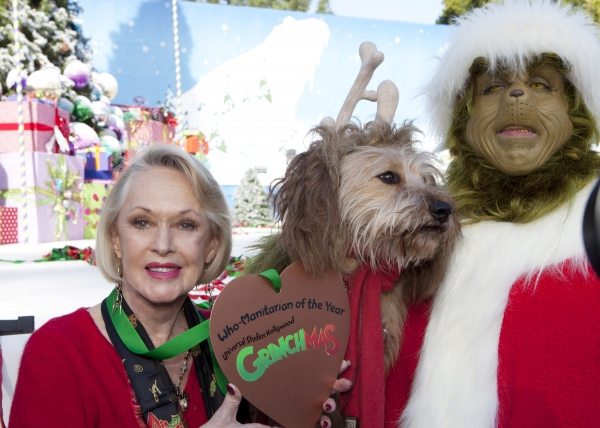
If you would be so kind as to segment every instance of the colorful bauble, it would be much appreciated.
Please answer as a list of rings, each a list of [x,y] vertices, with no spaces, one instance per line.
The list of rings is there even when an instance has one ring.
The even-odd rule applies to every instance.
[[[57,69],[46,69],[35,71],[28,76],[26,83],[27,91],[35,97],[38,98],[45,98],[54,100],[58,100],[62,93],[62,85],[60,79],[60,74]]]
[[[89,84],[90,90],[90,97],[91,101],[99,101],[102,96],[102,90],[99,84],[91,83]]]
[[[16,67],[8,72],[6,80],[6,85],[9,89],[13,89],[17,84],[20,75],[21,82],[23,87],[27,86],[26,85],[27,74],[24,70],[20,70],[20,72]]]
[[[110,114],[110,108],[104,103],[100,101],[93,101],[92,104],[92,109],[97,126],[104,126],[107,124]]]
[[[125,131],[125,125],[124,121],[120,118],[113,114],[111,114],[108,121],[107,127],[117,133],[119,139],[121,139],[122,138]]]
[[[113,164],[116,164],[120,159],[122,154],[121,147],[120,143],[118,139],[108,135],[100,136],[100,142],[101,146],[106,147],[108,154],[113,156]]]
[[[60,98],[58,101],[58,107],[70,113],[72,113],[75,107],[74,103],[69,100],[65,98]]]
[[[108,73],[101,73],[100,76],[104,93],[110,100],[113,100],[116,96],[118,92],[118,83],[115,77]]]
[[[112,114],[120,118],[120,119],[124,119],[124,115],[123,111],[120,107],[116,106],[111,106],[110,109]]]
[[[94,116],[92,107],[92,103],[87,97],[79,95],[75,97],[75,107],[73,113],[78,121],[83,121],[88,120]]]
[[[69,63],[65,68],[63,74],[74,82],[76,88],[81,88],[87,85],[89,81],[90,77],[90,70],[88,66],[79,60],[76,60]]]
[[[71,133],[75,135],[74,147],[78,150],[89,147],[96,146],[100,145],[100,140],[98,134],[89,126],[84,123],[77,122],[73,122],[69,124]]]

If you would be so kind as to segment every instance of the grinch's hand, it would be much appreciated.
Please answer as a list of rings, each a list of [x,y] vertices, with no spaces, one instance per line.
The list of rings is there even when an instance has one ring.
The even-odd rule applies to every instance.
[[[331,397],[326,400],[323,405],[324,414],[320,417],[318,426],[323,428],[342,427],[345,425],[344,419],[338,410],[339,393],[348,391],[352,387],[352,383],[349,379],[341,378],[336,380],[332,390]],[[343,359],[339,374],[344,372],[351,364],[351,362]]]
[[[236,420],[236,416],[239,405],[242,399],[242,396],[239,390],[233,384],[227,384],[227,391],[228,391],[222,404],[209,421],[200,427],[203,428],[222,428],[243,426],[250,428],[269,428],[268,426],[256,423],[242,425]]]

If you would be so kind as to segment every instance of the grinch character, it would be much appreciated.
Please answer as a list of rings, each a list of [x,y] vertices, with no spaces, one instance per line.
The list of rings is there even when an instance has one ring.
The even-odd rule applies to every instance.
[[[404,392],[386,396],[386,413],[403,427],[591,427],[600,424],[600,282],[587,263],[581,230],[585,205],[600,167],[600,156],[591,148],[597,143],[600,114],[600,45],[597,26],[583,13],[550,1],[506,1],[475,10],[457,21],[452,40],[426,90],[434,126],[454,158],[447,171],[448,184],[462,218],[464,239],[456,246],[449,269],[430,305],[410,308],[399,362],[388,377],[387,384],[402,385]]]

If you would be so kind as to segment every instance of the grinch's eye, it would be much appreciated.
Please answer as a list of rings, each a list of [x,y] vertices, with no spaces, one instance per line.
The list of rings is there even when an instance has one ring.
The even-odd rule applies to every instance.
[[[498,84],[492,84],[485,89],[484,93],[489,93],[498,91],[504,88],[504,85]]]
[[[530,84],[530,87],[534,89],[548,89],[549,87],[543,83],[539,82],[534,82]]]

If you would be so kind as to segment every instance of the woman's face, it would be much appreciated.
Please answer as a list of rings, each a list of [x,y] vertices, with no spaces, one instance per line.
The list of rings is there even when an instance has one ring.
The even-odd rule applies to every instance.
[[[157,305],[174,303],[181,299],[196,285],[204,270],[204,265],[214,258],[219,244],[217,239],[211,236],[209,221],[196,198],[190,185],[182,173],[164,168],[154,168],[141,173],[131,184],[125,201],[118,214],[116,225],[112,232],[113,247],[118,257],[122,258],[123,278],[123,291],[129,302],[142,300]]]

